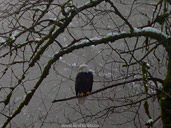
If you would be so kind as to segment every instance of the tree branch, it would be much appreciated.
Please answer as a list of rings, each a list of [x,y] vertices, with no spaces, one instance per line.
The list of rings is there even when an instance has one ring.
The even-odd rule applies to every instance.
[[[141,81],[144,79],[140,78],[138,79],[136,79],[123,82],[115,84],[105,87],[101,89],[95,90],[97,91],[91,92],[90,96],[91,95],[104,91],[108,89],[122,85],[123,85],[134,82]],[[75,96],[67,98],[60,99],[52,101],[52,103],[60,102],[65,101],[66,101],[78,98],[82,97],[86,97],[87,95],[83,96]],[[149,78],[149,80],[161,82],[164,82],[160,79],[156,78]]]

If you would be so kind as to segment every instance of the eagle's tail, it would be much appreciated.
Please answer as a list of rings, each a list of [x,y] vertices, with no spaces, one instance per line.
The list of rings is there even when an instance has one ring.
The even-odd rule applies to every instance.
[[[78,104],[83,105],[85,102],[87,97],[79,97],[78,100]]]

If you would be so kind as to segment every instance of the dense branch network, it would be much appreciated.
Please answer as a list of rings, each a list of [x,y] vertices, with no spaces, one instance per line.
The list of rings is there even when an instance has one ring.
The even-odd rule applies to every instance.
[[[158,83],[163,84],[163,80],[152,76],[148,70],[148,65],[143,61],[146,59],[152,54],[159,60],[155,52],[159,46],[164,46],[168,52],[169,50],[170,34],[170,29],[168,26],[170,22],[169,19],[171,11],[167,11],[169,4],[165,1],[164,11],[160,14],[162,3],[161,1],[153,5],[155,9],[153,13],[153,19],[146,24],[135,28],[135,23],[132,23],[130,19],[133,14],[133,7],[137,0],[133,0],[131,8],[128,17],[117,8],[117,2],[116,4],[110,0],[93,0],[80,6],[74,5],[72,0],[68,0],[67,2],[57,2],[49,0],[45,1],[27,1],[15,3],[11,3],[16,9],[8,7],[8,3],[2,3],[6,8],[5,13],[0,18],[2,22],[5,18],[9,23],[8,25],[11,30],[1,33],[0,45],[2,50],[6,48],[10,50],[0,55],[0,59],[7,58],[9,57],[9,63],[0,63],[1,66],[5,67],[2,71],[0,78],[4,77],[11,67],[12,76],[17,80],[12,86],[4,87],[0,87],[0,90],[9,90],[4,99],[0,101],[2,103],[6,106],[9,105],[15,91],[19,86],[23,86],[25,98],[15,107],[12,113],[5,115],[7,114],[0,113],[7,118],[2,127],[5,128],[17,115],[21,113],[22,109],[29,104],[31,100],[42,83],[49,75],[52,65],[60,61],[60,58],[79,50],[88,47],[104,45],[104,46],[109,46],[110,50],[118,55],[121,60],[122,67],[128,67],[128,69],[132,66],[138,64],[142,69],[142,78],[138,78],[130,80],[118,82],[92,92],[91,95],[119,86],[140,81],[143,83],[145,90],[147,90],[147,84],[151,79],[155,84]],[[81,30],[89,30],[90,29],[86,26],[90,24],[91,28],[96,34],[90,37],[84,35],[79,37],[79,34],[75,36],[74,33],[78,28],[74,26],[70,27],[75,18],[81,19],[83,24],[80,25]],[[29,91],[25,88],[24,84],[30,79],[26,77],[35,66],[38,66],[41,73],[36,79],[35,83]],[[98,17],[101,13],[102,17],[105,13],[115,26],[114,28],[106,27],[106,31],[101,28],[105,23],[102,21],[99,28],[98,23]],[[43,67],[40,62],[46,52],[49,48],[54,46],[58,48],[49,59],[47,61]],[[63,33],[67,33],[72,39],[66,46],[58,40]],[[122,51],[118,48],[112,46],[120,41],[123,41],[127,47],[127,50]],[[14,70],[17,64],[23,64],[21,75],[17,75]],[[53,103],[75,99],[80,97],[75,96],[73,97],[58,99],[54,100]],[[141,58],[136,57],[136,52],[145,49],[146,52]],[[136,41],[133,51],[128,47],[134,44],[128,39],[136,39]],[[54,19],[45,17],[49,14],[48,13],[54,14],[57,18]],[[140,38],[146,39],[141,47],[138,43]],[[148,111],[148,103],[146,102],[145,110],[149,118],[151,117]],[[130,59],[128,62],[123,56],[123,54],[130,55]],[[153,96],[148,96],[148,91],[146,91],[144,101]],[[115,22],[110,15],[114,15],[119,22]],[[22,23],[22,19],[24,22],[31,21],[28,26]],[[30,49],[31,55],[27,56],[27,49]],[[148,15],[142,14],[145,18],[149,19]],[[157,24],[161,25],[161,29],[155,26]],[[55,11],[59,11],[59,13],[55,15]],[[102,8],[105,4],[106,10]],[[100,31],[101,29],[105,32],[104,33]],[[58,9],[53,12],[56,7]],[[152,44],[151,40],[155,40]],[[109,29],[113,32],[108,32]],[[13,80],[11,76],[11,83]],[[163,91],[157,90],[161,93]],[[2,29],[4,26],[2,23]],[[22,40],[23,36],[25,40]]]

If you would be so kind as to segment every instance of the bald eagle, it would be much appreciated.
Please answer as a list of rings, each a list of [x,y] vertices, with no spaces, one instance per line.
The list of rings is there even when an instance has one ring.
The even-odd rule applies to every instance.
[[[76,96],[82,96],[89,95],[91,93],[93,84],[93,74],[89,69],[89,67],[87,65],[83,64],[84,65],[80,65],[79,70],[79,72],[76,77],[75,84],[75,88]],[[80,104],[84,104],[86,99],[86,97],[81,97],[79,98],[78,99],[78,103]]]

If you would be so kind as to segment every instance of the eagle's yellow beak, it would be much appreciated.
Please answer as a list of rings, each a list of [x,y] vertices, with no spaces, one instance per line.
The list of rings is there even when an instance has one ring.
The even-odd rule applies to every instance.
[[[78,69],[79,71],[83,69],[83,67],[79,67]]]

